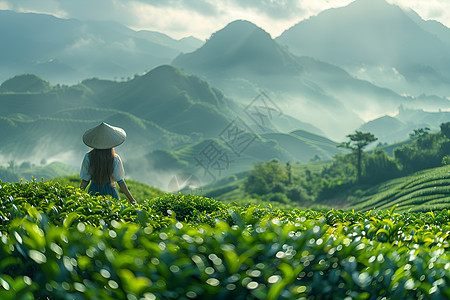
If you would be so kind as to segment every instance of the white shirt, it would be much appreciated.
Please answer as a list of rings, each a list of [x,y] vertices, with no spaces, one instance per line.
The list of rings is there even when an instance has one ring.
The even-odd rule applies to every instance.
[[[114,158],[113,167],[113,179],[118,182],[123,181],[124,177],[124,171],[122,163],[120,157],[116,154]],[[91,176],[88,171],[89,163],[89,153],[91,152],[87,152],[84,157],[81,168],[80,173],[80,178],[86,181],[90,181],[91,180]]]

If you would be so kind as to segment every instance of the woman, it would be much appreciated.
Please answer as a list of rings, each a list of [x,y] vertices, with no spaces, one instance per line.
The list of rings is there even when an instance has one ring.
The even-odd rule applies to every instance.
[[[126,134],[124,130],[120,128],[112,126],[103,122],[99,125],[85,132],[83,136],[83,142],[93,149],[86,153],[81,167],[80,176],[82,180],[80,187],[83,191],[91,181],[88,192],[93,195],[110,195],[114,198],[119,199],[119,195],[114,181],[117,181],[121,190],[127,197],[131,204],[136,204],[135,200],[129,191],[124,179],[124,169],[120,157],[114,152],[114,147],[118,146],[124,142],[126,138]]]

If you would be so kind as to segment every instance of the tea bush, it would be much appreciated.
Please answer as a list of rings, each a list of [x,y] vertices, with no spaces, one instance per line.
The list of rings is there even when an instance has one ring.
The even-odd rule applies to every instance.
[[[0,193],[2,220],[0,235],[0,295],[5,299],[329,299],[444,299],[450,298],[450,215],[448,211],[421,213],[395,213],[395,208],[383,211],[357,212],[351,211],[273,210],[269,207],[223,205],[211,199],[192,196],[168,195],[144,201],[141,205],[130,206],[124,201],[90,196],[76,189],[48,183],[7,184],[0,182]]]

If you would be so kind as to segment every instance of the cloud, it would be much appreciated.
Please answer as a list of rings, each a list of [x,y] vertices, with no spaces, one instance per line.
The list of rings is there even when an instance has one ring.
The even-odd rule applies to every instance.
[[[12,9],[7,2],[4,2],[0,1],[0,10],[8,10]]]
[[[302,4],[300,0],[248,0],[244,1],[236,0],[231,0],[227,1],[234,5],[245,9],[249,9],[263,13],[267,16],[274,19],[292,18],[293,16],[297,16],[303,14],[303,8]]]
[[[214,0],[76,0],[0,0],[0,9],[9,9],[24,12],[35,12],[52,14],[59,17],[87,20],[112,21],[121,23],[134,29],[144,29],[162,32],[176,38],[192,35],[201,38],[206,39],[214,32],[222,28],[228,23],[237,19],[246,19],[263,28],[274,37],[278,36],[285,30],[305,18],[315,15],[328,8],[345,6],[354,0],[224,0],[220,1]],[[450,27],[450,0],[388,0],[389,2],[413,9],[425,19],[435,19]]]
[[[9,0],[1,2],[3,6],[16,11],[48,13],[61,17],[85,20],[116,21],[135,29],[145,29],[163,32],[177,38],[192,35],[202,38],[207,38],[214,32],[220,29],[230,22],[239,19],[246,19],[262,27],[274,36],[281,34],[286,29],[299,21],[303,17],[308,16],[320,10],[316,7],[324,8],[325,0],[230,0],[217,1],[213,0],[113,0],[42,0],[38,1],[26,0]],[[316,3],[315,7],[311,9],[311,3]],[[343,0],[333,0],[339,3]]]
[[[138,0],[143,4],[145,4],[153,7],[157,7],[170,8],[176,10],[191,11],[201,15],[208,16],[212,17],[220,14],[220,10],[217,5],[217,1],[207,0],[172,0],[152,1]]]
[[[59,17],[64,18],[69,17],[63,10],[59,9],[59,0],[42,0],[38,1],[26,0],[9,0],[7,1],[0,2],[6,9],[21,12],[39,13],[50,14]]]

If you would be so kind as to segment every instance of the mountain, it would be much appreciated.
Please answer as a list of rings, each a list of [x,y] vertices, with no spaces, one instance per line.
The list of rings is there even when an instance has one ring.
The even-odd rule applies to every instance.
[[[238,72],[253,73],[257,75],[269,75],[277,74],[296,75],[301,68],[294,57],[282,47],[272,41],[271,37],[267,32],[248,21],[242,20],[237,20],[229,24],[224,28],[212,34],[211,38],[200,48],[195,52],[179,55],[173,62],[174,65],[191,70],[191,68],[211,76],[217,76],[216,73],[233,73]]]
[[[377,86],[367,81],[357,79],[338,66],[307,56],[296,56],[272,39],[270,35],[261,28],[250,22],[238,19],[212,35],[203,46],[191,53],[181,54],[171,63],[180,68],[208,79],[210,83],[244,104],[249,103],[262,89],[276,103],[279,110],[317,127],[329,137],[335,139],[341,139],[367,120],[383,114],[395,112],[399,105],[415,108],[429,101],[419,98],[403,97],[389,89]],[[450,102],[443,98],[429,106],[438,107],[449,107]]]
[[[85,85],[97,93],[98,97],[96,101],[97,106],[113,105],[119,109],[127,111],[140,118],[151,120],[164,128],[180,134],[188,134],[196,132],[209,136],[214,136],[224,127],[228,124],[231,111],[227,108],[225,96],[218,90],[211,87],[205,82],[194,76],[188,75],[170,66],[165,65],[156,68],[144,75],[136,77],[132,80],[100,90],[96,88],[99,84],[95,79],[83,81]]]
[[[286,95],[281,102],[274,100],[280,109],[284,108],[295,107],[295,111],[302,104],[310,110],[320,111],[325,115],[331,106],[334,111],[339,111],[345,114],[345,108],[339,100],[324,92],[321,88],[306,80],[301,76],[303,67],[291,53],[276,43],[267,32],[250,22],[242,20],[232,22],[222,29],[213,34],[202,47],[193,52],[180,55],[171,63],[180,68],[205,77],[215,86],[221,89],[227,94],[244,104],[249,102],[262,90],[271,91],[273,96],[282,92]],[[307,114],[303,111],[298,115],[294,116],[311,124],[307,117],[312,114]],[[359,119],[354,114],[348,118],[352,120]],[[329,114],[329,120],[334,119],[333,115]],[[303,99],[299,99],[298,94],[301,94]],[[292,115],[293,111],[288,114]]]
[[[381,116],[362,125],[359,130],[373,133],[378,138],[378,142],[390,144],[403,141],[409,138],[409,134],[413,132],[415,129],[428,128],[432,131],[439,131],[442,123],[450,122],[450,112],[445,111],[433,112],[428,112],[421,109],[409,109],[402,106],[399,109],[397,114],[393,116]]]
[[[51,85],[43,78],[30,74],[15,76],[0,85],[0,104],[3,108],[0,112],[0,135],[2,139],[0,157],[4,162],[13,161],[17,164],[24,162],[38,163],[44,159],[48,161],[61,161],[77,169],[84,152],[88,150],[81,141],[81,137],[86,130],[104,122],[124,128],[127,133],[127,142],[117,149],[125,164],[128,176],[165,189],[173,176],[180,172],[193,173],[205,183],[210,179],[198,162],[199,157],[209,160],[213,170],[221,163],[225,163],[227,167],[218,173],[217,177],[237,171],[248,170],[256,162],[274,159],[295,161],[295,157],[273,138],[262,134],[292,128],[299,124],[314,129],[311,125],[280,114],[265,122],[262,127],[242,111],[246,108],[228,98],[219,90],[194,75],[187,74],[173,66],[162,65],[143,75],[121,82],[91,78],[76,85]],[[319,147],[327,158],[333,155],[325,147]],[[303,156],[305,160],[312,158],[314,153],[305,152]],[[306,139],[305,144],[315,144]]]
[[[48,15],[29,13],[22,13],[0,10],[0,38],[3,46],[0,51],[0,82],[19,73],[34,73],[56,83],[74,83],[88,77],[119,78],[125,78],[143,72],[161,64],[168,63],[180,53],[194,50],[202,44],[200,40],[190,37],[179,40],[175,40],[161,33],[140,31],[135,31],[117,23],[107,22],[83,21],[72,19],[62,19]]]
[[[435,21],[424,21],[413,11],[406,11],[393,4],[389,4],[384,0],[357,0],[344,7],[329,9],[298,23],[285,31],[276,40],[297,55],[311,56],[343,67],[358,77],[392,89],[399,93],[405,93],[417,95],[423,92],[440,95],[448,95],[450,88],[450,58],[448,54],[450,50],[450,29]]]
[[[365,132],[369,132],[375,135],[378,139],[378,143],[392,143],[401,141],[408,138],[408,134],[412,132],[412,129],[406,124],[395,117],[387,116],[383,116],[376,119],[370,121],[362,125],[358,130]]]

